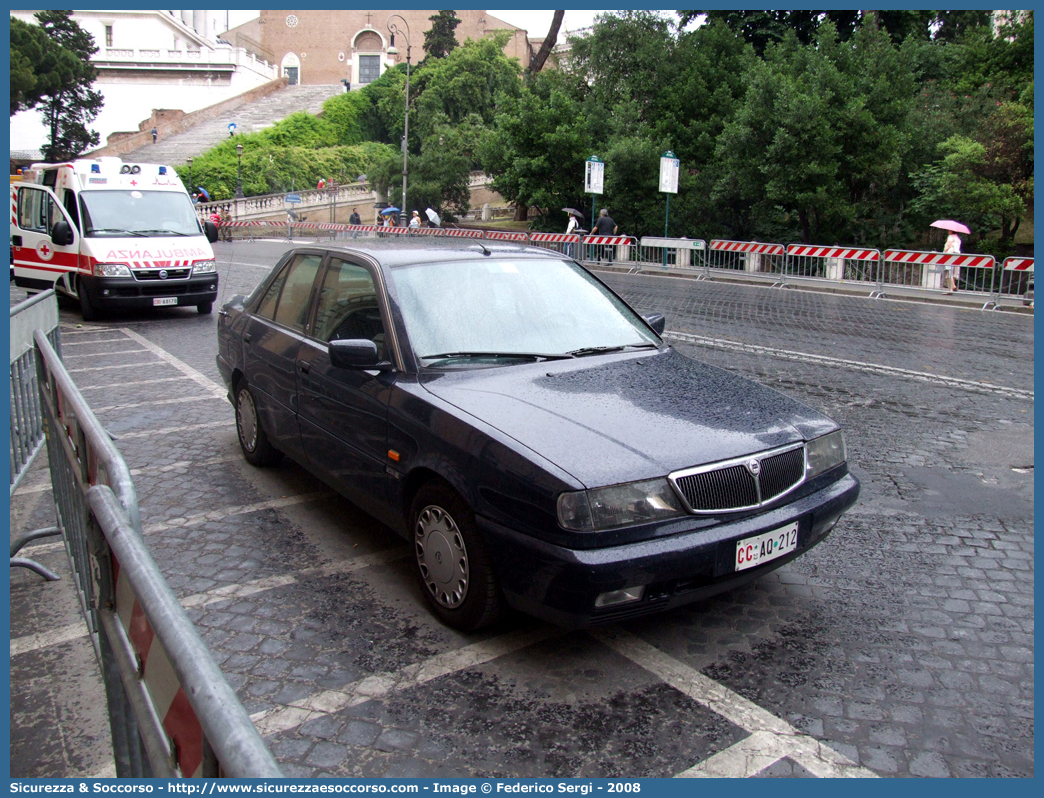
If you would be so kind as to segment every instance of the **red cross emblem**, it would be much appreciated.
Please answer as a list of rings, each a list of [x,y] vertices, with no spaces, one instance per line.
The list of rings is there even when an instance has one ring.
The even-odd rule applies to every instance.
[[[137,181],[133,180],[131,180],[130,183],[132,186],[136,186],[137,185]]]
[[[53,257],[53,250],[46,241],[42,241],[36,245],[36,251],[41,260],[48,261]]]

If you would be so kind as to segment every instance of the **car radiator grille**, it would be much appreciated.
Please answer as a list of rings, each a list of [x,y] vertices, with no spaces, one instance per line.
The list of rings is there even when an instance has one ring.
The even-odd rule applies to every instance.
[[[165,275],[161,278],[160,270],[152,269],[136,269],[132,271],[135,278],[140,281],[155,280],[162,280],[185,279],[191,276],[191,268],[171,268],[165,270]]]
[[[669,477],[683,497],[690,511],[696,513],[719,513],[757,508],[775,499],[799,485],[804,480],[805,466],[803,445],[783,450],[754,455],[707,468],[693,469],[677,472]]]

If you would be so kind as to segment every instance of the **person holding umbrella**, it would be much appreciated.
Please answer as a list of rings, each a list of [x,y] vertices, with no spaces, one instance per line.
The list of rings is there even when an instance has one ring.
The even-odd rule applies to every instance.
[[[561,209],[569,214],[569,220],[567,224],[566,234],[578,234],[584,231],[579,225],[583,219],[583,215],[577,210],[572,208]],[[575,258],[576,253],[575,246],[571,243],[566,244],[566,256]]]
[[[929,225],[936,228],[946,230],[948,234],[943,250],[943,254],[961,254],[961,240],[959,233],[970,234],[970,229],[961,223],[951,220],[938,220]],[[944,281],[947,289],[946,294],[952,294],[956,292],[959,273],[958,267],[948,263],[944,265]]]
[[[947,294],[953,294],[957,289],[956,282],[958,274],[958,267],[946,263],[944,276],[947,286]],[[946,240],[943,251],[946,254],[959,254],[961,250],[961,240],[958,234],[954,231],[950,231]]]

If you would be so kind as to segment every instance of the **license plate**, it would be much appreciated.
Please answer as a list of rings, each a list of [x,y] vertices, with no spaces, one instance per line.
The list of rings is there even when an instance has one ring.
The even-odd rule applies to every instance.
[[[736,545],[735,570],[738,571],[757,566],[796,550],[798,539],[798,523],[794,522],[788,525],[763,534],[738,541]]]
[[[177,305],[178,300],[177,297],[159,297],[153,299],[153,306],[166,306]]]

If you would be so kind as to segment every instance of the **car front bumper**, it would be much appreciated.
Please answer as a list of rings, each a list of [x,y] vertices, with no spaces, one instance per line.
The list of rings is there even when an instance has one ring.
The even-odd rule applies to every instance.
[[[737,587],[781,566],[805,552],[825,538],[842,514],[858,499],[859,482],[849,473],[839,480],[815,492],[763,513],[710,528],[636,543],[598,549],[574,550],[549,544],[480,517],[478,521],[488,541],[507,600],[515,608],[565,627],[577,628],[614,622],[670,609]],[[735,569],[736,542],[798,522],[797,550],[739,573]],[[640,585],[645,586],[641,600],[600,608],[594,607],[598,595]]]
[[[218,277],[216,273],[182,279],[138,281],[133,278],[90,277],[82,279],[81,283],[87,291],[92,304],[99,308],[137,310],[165,306],[192,306],[216,302],[218,291]],[[170,302],[171,297],[176,300],[176,305]],[[167,300],[158,304],[156,300]]]

